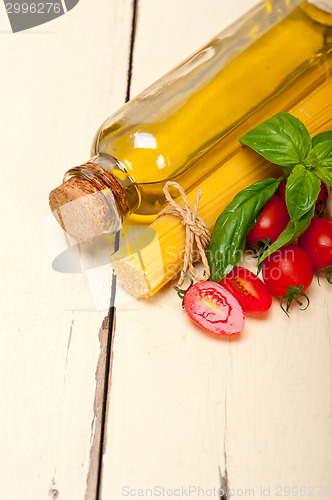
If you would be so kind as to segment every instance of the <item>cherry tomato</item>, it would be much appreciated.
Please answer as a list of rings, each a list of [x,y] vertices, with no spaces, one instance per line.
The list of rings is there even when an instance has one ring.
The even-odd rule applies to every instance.
[[[240,266],[236,266],[229,274],[220,281],[220,284],[234,296],[245,312],[258,313],[263,313],[269,310],[272,304],[272,296],[264,284],[258,276],[249,270]]]
[[[310,258],[303,249],[297,246],[290,244],[276,251],[264,260],[262,264],[262,273],[265,284],[269,291],[275,296],[280,298],[287,293],[287,286],[298,287],[303,284],[303,292],[307,289],[311,283],[313,278],[313,267]]]
[[[332,221],[320,218],[316,218],[311,221],[309,228],[298,238],[298,245],[309,255],[314,269],[318,271],[324,268],[332,265]]]
[[[265,240],[270,237],[272,243],[276,240],[285,228],[289,221],[289,216],[286,204],[278,196],[273,195],[263,208],[261,214],[253,227],[249,232],[246,239],[248,244],[255,244],[260,240]]]
[[[184,306],[188,315],[193,322],[202,328],[213,333],[229,335],[238,333],[243,329],[244,323],[244,317],[242,308],[234,297],[223,287],[219,284],[211,281],[199,282],[191,286],[184,296]]]
[[[320,210],[325,207],[328,196],[328,192],[327,187],[325,183],[321,181],[321,188],[317,198],[316,205],[317,209]],[[287,179],[284,179],[279,185],[278,189],[276,194],[285,202],[285,196]]]

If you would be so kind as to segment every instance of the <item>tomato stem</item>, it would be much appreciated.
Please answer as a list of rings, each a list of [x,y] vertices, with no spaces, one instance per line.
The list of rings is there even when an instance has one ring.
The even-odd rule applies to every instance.
[[[289,312],[290,307],[293,300],[299,305],[302,306],[302,302],[299,299],[299,297],[303,297],[307,300],[307,304],[304,308],[300,308],[300,310],[305,310],[309,307],[310,301],[308,297],[304,291],[303,290],[304,286],[302,285],[297,286],[299,287],[292,286],[288,286],[287,288],[287,292],[280,299],[280,305],[281,309],[285,312],[288,317],[290,317]],[[286,310],[283,305],[283,301],[286,300],[287,298],[287,300]]]
[[[320,200],[321,201],[316,202],[315,209],[315,215],[320,216],[321,216],[325,208],[325,204],[324,201]]]
[[[319,286],[320,286],[320,275],[322,272],[327,271],[326,277],[328,282],[331,284],[332,284],[332,265],[328,266],[327,266],[319,270],[318,275],[317,277]]]
[[[271,238],[265,238],[267,239],[262,239],[258,241],[258,242],[254,244],[250,244],[250,247],[254,248],[258,251],[252,255],[253,258],[257,258],[259,260],[271,244]],[[262,266],[262,261],[257,267],[257,276],[260,274]]]
[[[175,286],[173,287],[176,291],[182,302],[182,308],[184,308],[184,298],[187,292],[191,287],[194,283],[194,281],[190,275],[179,266],[180,270],[187,276],[190,281],[190,284],[187,289],[180,289],[179,287]]]

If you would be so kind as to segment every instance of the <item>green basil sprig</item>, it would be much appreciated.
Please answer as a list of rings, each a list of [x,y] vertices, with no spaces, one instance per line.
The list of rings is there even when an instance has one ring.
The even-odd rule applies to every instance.
[[[280,166],[286,175],[278,179],[267,179],[258,182],[240,192],[226,208],[218,218],[207,254],[211,272],[211,279],[217,282],[232,270],[239,260],[244,250],[246,236],[266,202],[271,198],[281,181],[288,176],[286,188],[286,202],[290,217],[290,222],[279,237],[264,253],[260,259],[259,263],[276,250],[289,243],[295,238],[299,236],[307,229],[314,214],[315,204],[320,188],[320,180],[324,181],[327,185],[332,186],[332,131],[320,133],[311,140],[309,133],[304,124],[289,113],[281,112],[256,127],[240,138],[241,145],[250,147],[267,160]]]
[[[314,173],[301,164],[294,167],[288,178],[286,189],[286,203],[291,221],[297,221],[307,213],[312,208],[316,201],[320,190],[320,180]]]
[[[311,170],[313,174],[314,174],[321,179],[330,186],[332,185],[332,140],[327,140],[317,143],[316,145],[310,152],[309,156],[305,162],[306,167]]]
[[[238,193],[233,200],[222,213],[217,220],[208,250],[207,255],[211,273],[211,279],[218,282],[227,274],[229,273],[241,258],[245,245],[245,239],[250,228],[256,220],[257,215],[266,203],[272,196],[285,176],[278,179],[270,178],[259,181]]]
[[[312,147],[315,147],[318,143],[332,140],[332,131],[327,131],[319,134],[312,138]]]
[[[240,138],[241,144],[249,146],[266,159],[282,167],[285,173],[289,173],[292,167],[302,162],[307,156],[312,146],[310,136],[308,131],[302,122],[288,113],[281,112],[257,126]]]

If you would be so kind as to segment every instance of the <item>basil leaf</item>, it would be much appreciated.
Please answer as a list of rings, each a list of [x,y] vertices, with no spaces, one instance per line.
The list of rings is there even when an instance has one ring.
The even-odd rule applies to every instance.
[[[284,167],[289,167],[301,163],[307,156],[311,148],[311,139],[308,131],[302,122],[288,113],[281,112],[257,126],[239,139],[242,144],[250,147],[269,161]]]
[[[294,239],[300,236],[309,226],[312,218],[315,212],[314,205],[310,210],[297,221],[290,221],[284,230],[280,235],[276,241],[266,250],[259,260],[258,265],[260,265],[267,257],[280,248],[290,243]]]
[[[332,166],[332,140],[327,140],[318,143],[312,150],[309,155],[307,161],[310,165],[310,162],[318,162],[322,166]]]
[[[319,134],[312,138],[312,146],[315,147],[318,143],[330,140],[332,140],[332,130],[330,131],[323,132]]]
[[[317,176],[303,165],[296,165],[289,176],[286,187],[286,202],[291,221],[297,221],[311,209],[317,199],[320,189],[320,181]]]
[[[327,184],[327,185],[332,186],[332,166],[330,167],[322,167],[318,166],[312,169],[315,174],[318,177]]]
[[[305,163],[312,171],[315,174],[327,184],[332,187],[332,140],[327,140],[318,143],[312,150],[309,155]]]
[[[245,245],[245,239],[253,220],[265,204],[272,196],[280,183],[286,176],[276,179],[270,178],[259,181],[238,193],[221,214],[217,220],[207,253],[207,257],[211,273],[211,280],[218,282],[232,270],[242,256]]]

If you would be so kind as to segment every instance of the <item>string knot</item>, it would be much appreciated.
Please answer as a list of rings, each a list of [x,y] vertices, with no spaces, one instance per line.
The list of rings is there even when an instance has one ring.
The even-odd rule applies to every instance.
[[[185,278],[188,269],[193,277],[196,281],[205,281],[209,279],[210,275],[210,270],[205,251],[210,242],[211,234],[202,218],[198,214],[198,207],[200,199],[202,195],[202,189],[198,190],[193,210],[192,210],[184,190],[178,183],[169,181],[164,185],[164,192],[166,199],[169,203],[157,216],[158,218],[166,214],[170,214],[179,217],[186,230],[185,251],[183,265],[183,269],[180,276],[178,284],[181,286]],[[199,255],[204,266],[204,271],[203,276],[198,276],[193,265],[195,258],[195,246],[199,253]],[[169,192],[169,187],[173,187],[177,189],[182,198],[184,206],[174,200]]]

